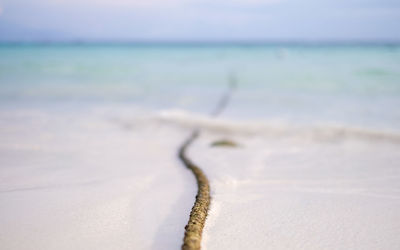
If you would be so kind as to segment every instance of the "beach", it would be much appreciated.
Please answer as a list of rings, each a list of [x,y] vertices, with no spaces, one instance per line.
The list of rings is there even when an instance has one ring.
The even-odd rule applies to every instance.
[[[400,249],[400,167],[400,110],[400,50],[398,46],[221,46],[199,47],[193,46],[39,45],[1,45],[0,52],[0,244],[2,249],[177,249],[181,247],[185,228],[197,191],[196,179],[178,158],[178,149],[195,129],[199,129],[200,135],[187,150],[188,157],[203,170],[210,183],[211,203],[203,232],[202,249]],[[237,86],[226,109],[217,118],[209,115],[226,89],[231,74],[236,76]],[[236,146],[212,146],[216,141],[231,140]]]

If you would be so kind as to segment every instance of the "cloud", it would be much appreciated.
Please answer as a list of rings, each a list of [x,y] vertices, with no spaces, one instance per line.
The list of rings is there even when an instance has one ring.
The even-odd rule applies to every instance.
[[[87,0],[83,2],[79,0],[54,0],[52,1],[46,0],[47,3],[52,4],[65,4],[82,5],[80,4],[89,5],[94,5],[113,6],[117,6],[140,7],[148,7],[167,6],[179,4],[184,4],[184,3],[196,1],[197,0],[140,0]]]
[[[133,40],[137,39],[150,40],[176,40],[249,39],[293,39],[297,40],[308,39],[395,39],[399,40],[400,34],[397,27],[400,19],[398,4],[393,0],[285,0],[0,0],[0,5],[5,11],[0,17],[4,25],[5,21],[24,27],[53,31],[63,34],[63,37],[74,39],[96,39]],[[42,35],[44,40],[50,35]]]
[[[183,6],[195,4],[209,4],[232,5],[253,5],[276,4],[285,0],[213,0],[152,0],[87,0],[83,3],[86,5],[96,4],[97,5],[117,6],[136,7],[147,7],[149,8],[166,7]],[[80,0],[45,0],[46,2],[56,4],[80,4],[83,2]]]

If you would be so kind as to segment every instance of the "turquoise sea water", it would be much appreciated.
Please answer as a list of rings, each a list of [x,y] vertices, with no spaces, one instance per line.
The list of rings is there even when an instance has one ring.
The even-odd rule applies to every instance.
[[[38,105],[51,106],[63,105],[72,109],[83,106],[109,103],[128,104],[153,110],[180,109],[204,113],[209,112],[226,87],[230,74],[237,78],[238,86],[231,104],[224,115],[236,119],[265,120],[281,120],[297,123],[336,123],[356,126],[396,130],[400,129],[400,46],[359,45],[260,45],[254,46],[220,45],[64,45],[0,45],[0,104],[4,110],[14,107]]]

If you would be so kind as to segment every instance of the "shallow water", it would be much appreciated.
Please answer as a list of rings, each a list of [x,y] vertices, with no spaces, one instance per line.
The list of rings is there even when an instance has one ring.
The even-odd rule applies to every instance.
[[[237,119],[268,120],[281,120],[298,123],[316,123],[320,122],[349,124],[384,129],[396,129],[400,127],[400,111],[396,107],[400,106],[400,47],[394,45],[390,46],[322,45],[318,46],[304,45],[227,46],[163,45],[0,45],[0,95],[1,105],[13,105],[22,103],[52,105],[63,103],[71,106],[104,103],[128,103],[151,110],[182,109],[197,112],[208,113],[227,86],[228,76],[233,75],[237,79],[238,87],[232,102],[225,116]]]

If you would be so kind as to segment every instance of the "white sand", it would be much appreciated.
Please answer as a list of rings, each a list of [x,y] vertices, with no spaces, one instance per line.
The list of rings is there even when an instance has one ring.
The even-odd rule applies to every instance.
[[[214,135],[205,136],[189,153],[208,173],[213,188],[212,197],[212,208],[205,229],[206,235],[203,245],[208,249],[369,249],[400,249],[400,202],[399,147],[389,143],[367,144],[354,140],[335,142],[322,142],[313,144],[291,140],[274,140],[268,141],[261,139],[237,138],[238,143],[243,143],[243,148],[227,149],[209,148],[209,141],[221,137]]]
[[[176,149],[189,133],[193,124],[190,119],[165,115],[154,119],[139,119],[128,109],[115,113],[116,108],[66,113],[34,109],[26,110],[0,111],[0,247],[4,249],[179,249],[196,190],[194,179],[176,158]],[[276,132],[262,134],[245,132],[227,123],[204,120],[203,126],[207,129],[189,151],[189,155],[203,168],[211,181],[212,195],[212,206],[206,225],[203,246],[207,249],[400,249],[400,145],[395,141],[365,136],[311,136],[307,133],[300,136],[275,136]],[[238,148],[210,148],[209,143],[220,138],[231,138],[242,145]]]
[[[191,173],[183,169],[176,157],[176,149],[186,133],[156,124],[131,128],[124,127],[114,119],[110,111],[104,115],[93,114],[60,115],[31,111],[23,113],[2,114],[0,153],[0,249],[178,249],[181,244],[184,229],[196,190]]]

